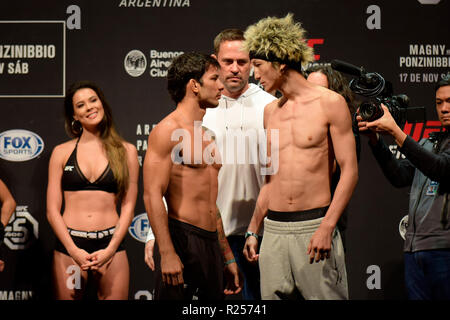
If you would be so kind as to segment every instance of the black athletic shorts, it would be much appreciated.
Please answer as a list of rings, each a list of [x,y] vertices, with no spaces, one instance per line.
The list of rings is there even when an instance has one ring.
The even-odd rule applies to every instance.
[[[219,244],[217,232],[211,232],[177,220],[169,218],[169,230],[175,250],[184,266],[183,273],[184,285],[173,286],[163,283],[162,278],[159,249],[155,243],[154,255],[155,261],[155,287],[154,300],[192,300],[195,295],[200,300],[224,300],[224,265],[223,258]]]

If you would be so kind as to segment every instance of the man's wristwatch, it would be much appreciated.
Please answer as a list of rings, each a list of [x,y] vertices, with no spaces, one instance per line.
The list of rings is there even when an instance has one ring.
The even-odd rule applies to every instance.
[[[259,237],[258,234],[248,231],[245,233],[245,239],[246,239],[250,236],[252,236],[256,238],[258,240]]]

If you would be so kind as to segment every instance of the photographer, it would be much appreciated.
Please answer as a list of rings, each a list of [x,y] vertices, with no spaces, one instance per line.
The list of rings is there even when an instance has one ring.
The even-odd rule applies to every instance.
[[[5,230],[4,230],[10,219],[16,207],[16,203],[13,197],[7,187],[0,178],[0,201],[1,205],[0,218],[0,247],[3,243],[4,238]],[[2,256],[2,251],[1,253],[2,248],[0,248],[0,272],[4,271],[5,263]]]
[[[377,120],[370,122],[365,122],[358,114],[357,119],[360,132],[368,135],[371,149],[385,176],[396,187],[403,187],[411,185],[407,234],[404,247],[405,279],[408,296],[411,300],[428,299],[446,300],[450,299],[450,232],[448,195],[450,188],[450,145],[449,141],[450,119],[450,79],[448,75],[436,85],[436,109],[439,119],[445,130],[427,139],[423,139],[418,143],[403,132],[389,112],[387,106],[382,105],[384,115]],[[392,135],[406,159],[397,161],[377,132],[383,132]]]

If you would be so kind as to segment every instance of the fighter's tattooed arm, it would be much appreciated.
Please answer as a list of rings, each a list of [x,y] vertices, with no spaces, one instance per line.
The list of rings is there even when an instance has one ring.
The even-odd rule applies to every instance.
[[[224,232],[222,219],[221,216],[220,211],[217,207],[217,216],[216,214],[217,222],[217,230],[219,242],[222,254],[225,262],[230,261],[234,259],[234,256],[227,240]]]

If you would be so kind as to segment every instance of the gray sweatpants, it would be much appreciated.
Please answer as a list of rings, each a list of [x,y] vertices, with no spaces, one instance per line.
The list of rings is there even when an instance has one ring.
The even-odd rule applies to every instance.
[[[293,222],[282,222],[270,220],[265,217],[263,239],[260,250],[259,263],[261,278],[261,298],[268,300],[293,299],[302,299],[339,300],[348,299],[348,290],[344,251],[340,235],[336,227],[333,234],[330,258],[310,265],[307,251],[310,240],[323,218],[305,221]]]

